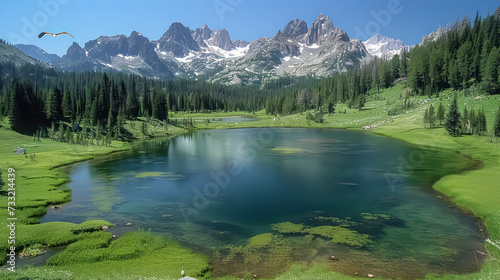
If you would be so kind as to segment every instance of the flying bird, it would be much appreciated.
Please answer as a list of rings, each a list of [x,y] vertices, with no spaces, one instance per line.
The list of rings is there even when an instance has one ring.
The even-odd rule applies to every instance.
[[[38,38],[42,38],[46,35],[50,35],[54,37],[56,37],[60,35],[65,34],[71,36],[73,39],[74,37],[72,35],[66,32],[62,32],[55,34],[54,34],[47,32],[41,32],[38,36]]]

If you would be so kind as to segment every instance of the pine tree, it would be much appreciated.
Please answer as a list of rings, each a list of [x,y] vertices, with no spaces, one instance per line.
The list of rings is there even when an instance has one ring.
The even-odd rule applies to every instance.
[[[151,109],[150,92],[146,79],[144,79],[143,87],[142,110],[142,115],[145,117],[149,117],[151,113],[152,110]]]
[[[366,98],[364,94],[361,94],[358,98],[357,106],[359,110],[360,112],[364,106],[366,102]]]
[[[49,137],[53,140],[55,139],[55,125],[53,121],[51,124],[51,128],[49,133]]]
[[[70,126],[67,126],[65,131],[64,134],[64,141],[68,142],[68,143],[72,144],[74,139],[73,140],[74,136],[73,138],[73,132],[71,130]]]
[[[500,89],[500,84],[498,79],[499,77],[500,57],[499,50],[495,46],[491,51],[488,57],[484,72],[483,80],[489,93],[494,94],[499,93]]]
[[[430,109],[426,108],[424,114],[424,127],[427,128],[428,128],[429,120],[429,110]]]
[[[428,114],[428,118],[429,128],[432,128],[434,126],[436,118],[434,107],[433,105],[430,105]]]
[[[59,129],[57,133],[57,140],[61,142],[65,141],[64,140],[65,135],[64,124],[61,120],[59,123]]]
[[[462,116],[462,127],[464,131],[464,133],[470,133],[471,127],[471,119],[466,106],[465,108],[464,106],[464,110]]]
[[[444,120],[445,116],[445,109],[441,102],[438,108],[437,117],[438,121],[439,119],[439,124],[442,125],[442,121]]]
[[[34,110],[38,109],[31,85],[15,81],[11,86],[9,106],[9,119],[12,130],[23,133],[28,133],[30,134],[37,129],[36,128],[38,120],[37,115],[44,113]]]
[[[328,114],[329,114],[333,115],[335,112],[335,99],[334,95],[330,95],[327,100],[327,108]]]
[[[446,118],[446,122],[445,127],[449,134],[454,137],[458,137],[460,134],[462,126],[461,123],[461,117],[459,111],[458,112],[457,96],[455,95],[454,99],[450,107],[448,114]]]
[[[493,135],[496,137],[500,137],[500,106],[499,108],[496,117],[493,129]]]
[[[478,117],[479,125],[479,134],[481,134],[487,131],[487,122],[486,115],[484,111],[485,110],[480,110]]]
[[[46,98],[45,109],[46,116],[49,121],[57,121],[61,119],[61,113],[59,109],[58,99],[56,93],[54,89],[50,89],[47,94]]]
[[[115,120],[113,114],[113,110],[111,106],[109,109],[107,121],[107,128],[109,133],[111,133],[113,127],[115,123]]]
[[[63,94],[62,103],[62,108],[63,116],[67,117],[71,117],[72,115],[72,103],[71,96],[68,91],[69,90],[65,89]]]
[[[140,106],[136,88],[135,80],[133,80],[132,85],[132,87],[130,91],[128,91],[126,102],[126,106],[125,113],[126,117],[133,119],[137,119],[139,112]]]

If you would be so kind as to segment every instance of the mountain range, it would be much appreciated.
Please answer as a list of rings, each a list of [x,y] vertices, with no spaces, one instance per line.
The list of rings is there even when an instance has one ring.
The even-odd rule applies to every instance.
[[[258,83],[281,76],[301,76],[306,75],[327,76],[351,69],[369,61],[375,57],[391,57],[405,48],[402,41],[375,34],[366,42],[356,39],[351,39],[345,31],[335,26],[330,17],[320,14],[309,28],[305,21],[297,19],[291,21],[271,38],[260,38],[250,42],[239,40],[232,40],[227,30],[211,30],[207,25],[193,30],[178,22],[172,23],[166,32],[157,40],[150,40],[135,30],[129,35],[103,36],[87,42],[83,47],[75,42],[68,49],[65,55],[58,57],[32,45],[16,45],[16,47],[35,59],[48,63],[59,69],[70,71],[104,71],[133,73],[149,77],[162,78],[185,77],[194,78],[202,76],[211,81],[229,84],[245,84]]]

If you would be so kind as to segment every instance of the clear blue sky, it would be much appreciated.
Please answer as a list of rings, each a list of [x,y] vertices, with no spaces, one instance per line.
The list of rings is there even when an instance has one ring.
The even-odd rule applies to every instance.
[[[180,1],[168,0],[141,1],[123,0],[119,1],[71,0],[30,0],[22,1],[10,0],[1,2],[0,17],[0,37],[12,43],[23,43],[34,44],[51,53],[63,55],[74,40],[82,46],[88,41],[102,35],[130,34],[133,29],[143,34],[151,40],[157,40],[168,28],[171,23],[178,21],[193,29],[207,24],[212,29],[227,28],[233,40],[240,39],[251,41],[260,37],[271,37],[291,20],[297,18],[304,20],[310,25],[319,14],[323,13],[333,20],[334,25],[345,30],[351,38],[367,39],[374,30],[389,37],[398,38],[411,45],[419,43],[424,35],[436,30],[440,26],[445,26],[468,15],[473,21],[477,10],[483,17],[494,12],[500,3],[496,0],[482,0],[478,1],[462,0],[446,1],[436,0],[296,0],[277,1],[269,0],[184,0]],[[39,39],[35,36],[42,31],[54,32],[67,31],[74,35],[75,39],[65,36],[56,38],[50,37]]]

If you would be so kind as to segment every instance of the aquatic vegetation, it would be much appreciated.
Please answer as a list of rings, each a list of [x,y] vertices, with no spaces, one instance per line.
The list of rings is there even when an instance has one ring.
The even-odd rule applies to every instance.
[[[241,259],[245,264],[274,267],[279,267],[285,265],[289,265],[291,262],[291,253],[293,249],[290,243],[284,239],[282,235],[275,235],[271,233],[266,233],[257,235],[248,239],[246,246],[235,246],[233,245],[225,246],[215,249],[215,256],[220,259],[222,263],[227,264],[233,262],[237,259]]]
[[[390,220],[394,219],[394,217],[390,215],[384,214],[379,214],[365,213],[361,213],[361,217],[366,220],[373,220],[377,221],[378,220]]]
[[[362,234],[342,226],[328,226],[306,227],[301,224],[296,224],[288,222],[272,225],[272,229],[284,234],[297,233],[306,235],[304,240],[309,242],[313,239],[312,236],[319,236],[330,239],[334,243],[342,244],[357,247],[362,247],[371,243],[372,243],[370,236],[366,234]],[[316,217],[320,220],[326,221],[341,222],[342,220],[335,218]]]
[[[294,154],[302,152],[302,150],[297,148],[280,147],[276,147],[272,149],[274,151],[283,154]]]
[[[362,247],[372,243],[370,236],[366,234],[361,234],[355,231],[345,228],[338,226],[320,226],[306,229],[305,232],[314,235],[321,236],[326,238],[330,238],[333,243],[342,244],[357,247]]]
[[[272,225],[272,230],[276,231],[283,234],[300,233],[304,233],[304,228],[303,224],[296,224],[289,222],[285,222],[281,223]]]
[[[273,243],[273,234],[271,233],[265,233],[253,237],[248,240],[248,244],[246,248],[263,248],[269,246]]]
[[[184,178],[184,176],[180,174],[172,173],[174,172],[143,172],[135,175],[136,178],[141,178],[158,177],[162,177],[167,178],[170,180],[179,180],[183,178]]]
[[[164,172],[144,172],[136,174],[136,178],[140,178],[155,177],[160,177],[164,175]]]
[[[334,217],[327,217],[319,216],[314,218],[315,220],[323,222],[329,222],[333,224],[339,225],[347,227],[359,225],[358,224],[357,222],[350,221],[350,218],[342,219]]]

